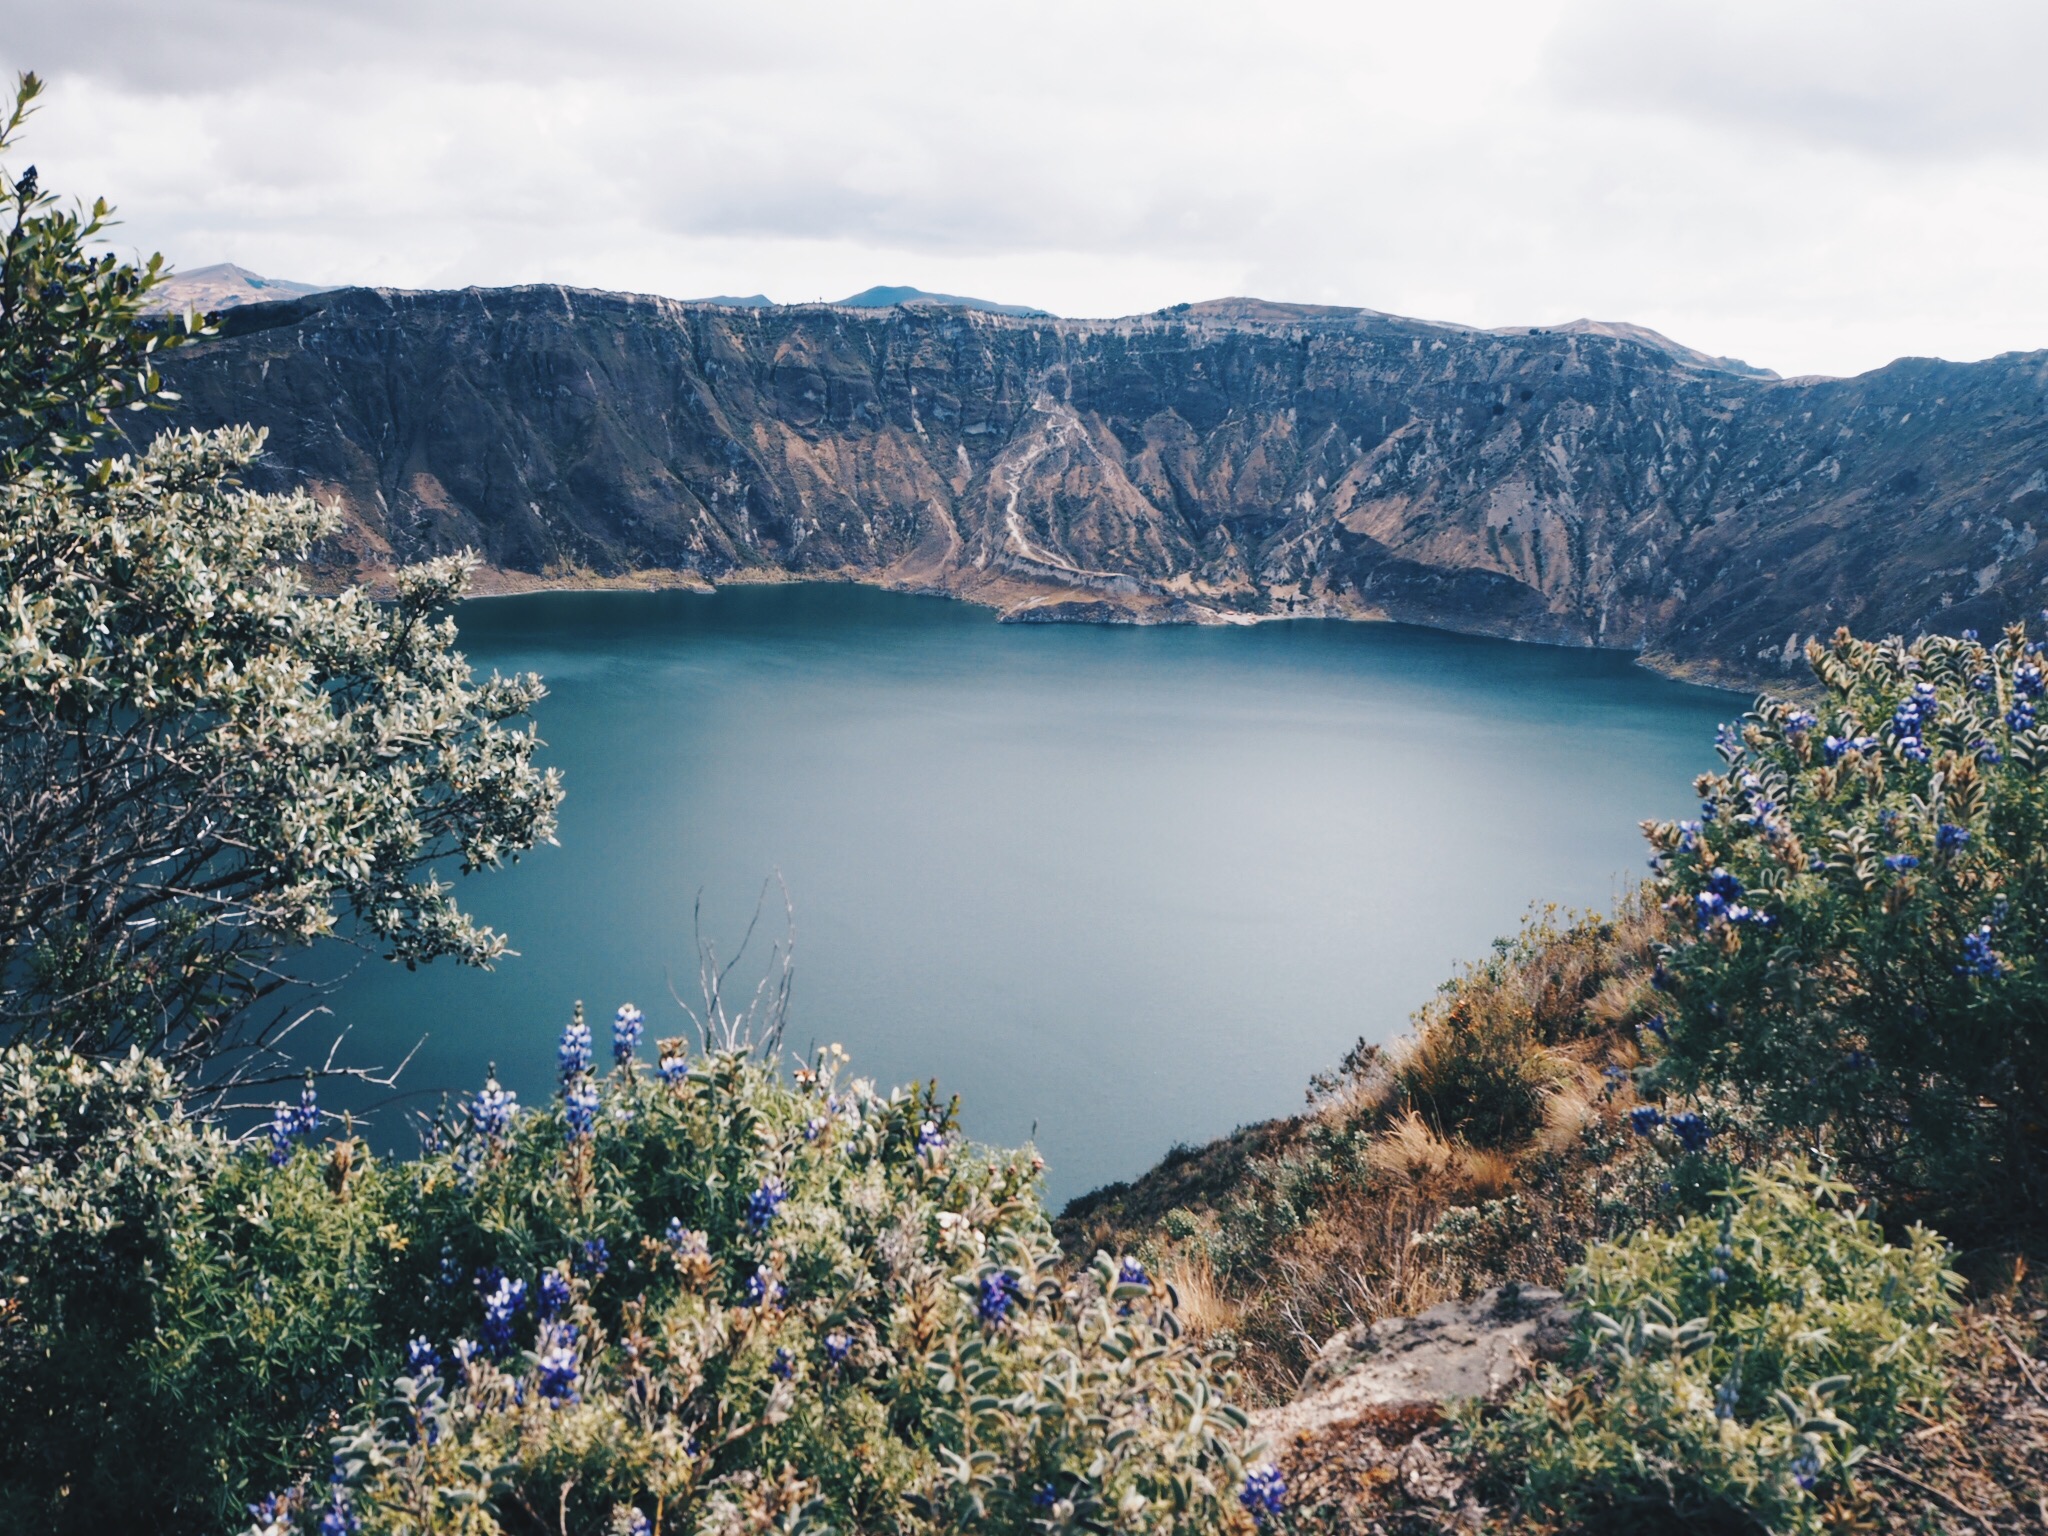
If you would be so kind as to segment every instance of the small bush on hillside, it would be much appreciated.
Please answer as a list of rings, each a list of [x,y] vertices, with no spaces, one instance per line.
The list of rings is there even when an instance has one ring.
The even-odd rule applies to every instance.
[[[1662,873],[1657,888],[1685,934],[1666,957],[1659,979],[1667,995],[1668,1043],[1657,1075],[1675,1090],[1728,1082],[1778,1126],[1823,1132],[1845,1164],[1902,1210],[1918,1211],[1962,1236],[2048,1218],[2048,977],[2039,958],[2048,936],[2048,714],[2041,644],[2016,625],[1988,646],[1971,635],[1869,643],[1842,634],[1808,653],[1830,696],[1819,712],[1767,699],[1721,739],[1726,771],[1702,777],[1699,818],[1648,827]]]
[[[1181,1337],[1173,1292],[1134,1262],[1106,1258],[1064,1274],[1039,1202],[1033,1157],[966,1146],[929,1092],[879,1093],[828,1052],[790,1081],[743,1050],[689,1055],[667,1041],[653,1069],[636,1063],[640,1019],[628,1009],[617,1022],[615,1069],[599,1075],[581,1022],[564,1034],[562,1094],[546,1108],[523,1109],[494,1084],[438,1120],[416,1161],[375,1158],[307,1092],[239,1152],[176,1113],[172,1077],[146,1061],[111,1068],[18,1047],[4,1057],[0,1205],[11,1274],[0,1398],[0,1530],[228,1529],[314,1532],[862,1530],[1251,1530],[1246,1493],[1246,1418],[1228,1402],[1223,1363]]]
[[[1552,1368],[1493,1414],[1473,1409],[1462,1420],[1466,1448],[1476,1454],[1495,1486],[1540,1519],[1639,1528],[1663,1517],[1697,1525],[1817,1533],[1825,1509],[1869,1449],[1902,1429],[1906,1408],[1930,1408],[1942,1393],[1940,1332],[1960,1281],[1949,1271],[1946,1245],[1921,1228],[1897,1248],[1852,1203],[1849,1187],[1801,1164],[1782,1164],[1740,1176],[1721,1212],[1595,1247],[1571,1284],[1586,1307],[1582,1359],[1571,1369]]]
[[[1554,908],[1534,913],[1516,936],[1496,940],[1492,955],[1449,982],[1417,1018],[1415,1033],[1396,1050],[1390,1079],[1397,1094],[1441,1135],[1458,1137],[1479,1148],[1512,1149],[1526,1142],[1543,1123],[1547,1099],[1571,1073],[1565,1048],[1613,1027],[1594,1004],[1613,979],[1613,952],[1628,947],[1628,930],[1640,926],[1645,914],[1626,909],[1618,920],[1588,915],[1562,925]]]

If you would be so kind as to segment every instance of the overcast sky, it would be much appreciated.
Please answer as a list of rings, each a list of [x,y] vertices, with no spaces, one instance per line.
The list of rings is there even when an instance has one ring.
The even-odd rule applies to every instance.
[[[421,286],[553,281],[685,296],[763,291],[780,301],[833,297],[886,281],[1102,316],[1225,294],[1348,304],[1481,325],[1620,318],[1787,373],[1853,373],[1907,353],[1966,358],[2048,346],[2048,8],[2041,0],[1472,0],[1231,3],[723,0],[0,0],[0,64],[43,72],[53,89],[21,152],[61,191],[110,196],[125,217],[121,240],[190,268],[226,259],[279,278]]]

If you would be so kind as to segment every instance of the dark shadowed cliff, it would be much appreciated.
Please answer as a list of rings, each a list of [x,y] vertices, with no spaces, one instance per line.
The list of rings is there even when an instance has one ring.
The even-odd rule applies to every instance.
[[[837,574],[993,602],[1015,618],[1225,619],[1290,613],[1388,617],[1474,632],[1642,650],[1654,664],[1708,680],[1782,677],[1806,636],[1846,622],[1866,633],[1993,625],[2042,606],[2048,559],[2048,353],[2011,354],[1975,365],[1908,359],[1850,380],[1780,380],[1619,325],[1481,332],[1353,310],[1226,300],[1109,322],[1021,318],[944,309],[732,308],[549,287],[419,293],[356,289],[232,312],[223,338],[172,357],[182,426],[249,420],[269,428],[270,474],[341,498],[351,526],[323,560],[336,577],[466,545],[483,550],[500,586]]]

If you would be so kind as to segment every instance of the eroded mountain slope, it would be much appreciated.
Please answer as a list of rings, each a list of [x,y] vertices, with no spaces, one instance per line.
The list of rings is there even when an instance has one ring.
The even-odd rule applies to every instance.
[[[1355,310],[1227,300],[1109,322],[1020,318],[942,309],[732,308],[548,287],[420,293],[357,289],[233,312],[221,339],[173,356],[183,426],[249,420],[270,428],[270,476],[339,497],[350,529],[322,559],[335,576],[374,575],[394,562],[466,545],[481,549],[504,585],[830,573],[991,601],[1019,617],[1223,619],[1284,613],[1382,616],[1484,633],[1637,649],[1672,671],[1737,682],[1781,675],[1805,636],[1848,621],[1866,632],[1991,625],[2041,607],[2048,567],[2048,353],[2012,354],[1974,365],[1909,359],[1849,380],[1779,380],[1618,325],[1480,332]]]

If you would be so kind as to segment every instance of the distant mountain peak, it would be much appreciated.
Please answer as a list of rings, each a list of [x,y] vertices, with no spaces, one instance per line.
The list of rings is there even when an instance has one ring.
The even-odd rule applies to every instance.
[[[764,294],[756,293],[747,296],[716,295],[685,300],[686,303],[709,305],[733,308],[774,308],[774,301]]]
[[[841,307],[872,308],[927,306],[963,308],[1021,318],[1054,318],[1048,311],[1028,306],[1000,303],[972,297],[931,292],[910,286],[877,285],[835,302]]]
[[[1505,328],[1496,334],[1511,334],[1537,329],[1558,333],[1598,335],[1636,342],[1654,349],[1683,365],[1759,379],[1775,379],[1779,377],[1774,371],[1757,367],[1737,358],[1713,356],[1675,341],[1650,328],[1629,322],[1598,321],[1582,318],[1561,324],[1538,328],[1520,327]]]
[[[296,299],[329,290],[322,286],[281,279],[267,278],[227,261],[172,274],[149,293],[145,306],[147,313],[176,313],[188,309],[203,313],[228,309],[244,304]]]

